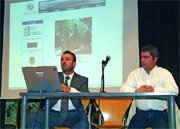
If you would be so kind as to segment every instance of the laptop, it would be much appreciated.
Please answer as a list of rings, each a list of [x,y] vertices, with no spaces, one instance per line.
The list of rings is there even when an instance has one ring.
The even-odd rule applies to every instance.
[[[56,92],[60,91],[60,85],[59,78],[56,66],[39,66],[37,67],[22,67],[22,69],[24,76],[28,91],[29,92]]]

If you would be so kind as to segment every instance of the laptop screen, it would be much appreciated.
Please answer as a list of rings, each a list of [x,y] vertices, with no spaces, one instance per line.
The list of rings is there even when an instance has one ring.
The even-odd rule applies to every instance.
[[[23,72],[27,87],[29,93],[30,92],[34,92],[32,91],[39,92],[47,92],[54,91],[52,92],[60,91],[60,85],[59,78],[56,66],[41,66],[37,67],[22,67]]]

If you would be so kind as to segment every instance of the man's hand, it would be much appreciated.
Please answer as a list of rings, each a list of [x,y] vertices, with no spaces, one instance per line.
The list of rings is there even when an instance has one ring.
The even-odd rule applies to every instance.
[[[152,86],[147,85],[144,85],[140,86],[137,90],[136,88],[135,92],[154,92],[154,87]]]
[[[60,84],[61,90],[63,92],[70,92],[70,89],[72,89],[64,84]]]

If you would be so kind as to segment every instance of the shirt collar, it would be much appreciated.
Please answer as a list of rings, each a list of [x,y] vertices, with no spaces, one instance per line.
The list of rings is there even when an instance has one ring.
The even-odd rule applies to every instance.
[[[75,72],[71,73],[73,74],[67,75],[63,73],[64,78],[64,80],[66,76],[69,76],[70,80],[72,80],[74,73]]]
[[[149,75],[152,75],[157,69],[158,68],[157,65],[151,70]],[[142,66],[142,70],[147,74],[144,68]]]
[[[155,72],[157,68],[157,64],[150,72],[150,74]]]

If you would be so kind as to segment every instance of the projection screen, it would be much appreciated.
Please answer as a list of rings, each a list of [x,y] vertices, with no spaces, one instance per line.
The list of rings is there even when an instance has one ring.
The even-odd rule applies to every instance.
[[[89,87],[91,92],[99,92],[101,87],[102,65],[102,60],[106,60],[106,56],[110,56],[111,58],[108,64],[106,65],[104,73],[105,79],[105,90],[109,92],[117,92],[131,70],[139,66],[138,53],[138,24],[137,5],[137,1],[133,0],[52,0],[36,0],[34,1],[12,0],[5,1],[4,36],[2,83],[2,89],[1,98],[19,98],[19,92],[27,92],[26,84],[22,72],[22,67],[27,66],[57,66],[59,72],[61,71],[60,60],[61,55],[65,50],[69,50],[76,54],[77,60],[77,64],[75,70],[78,73],[89,78]]]

